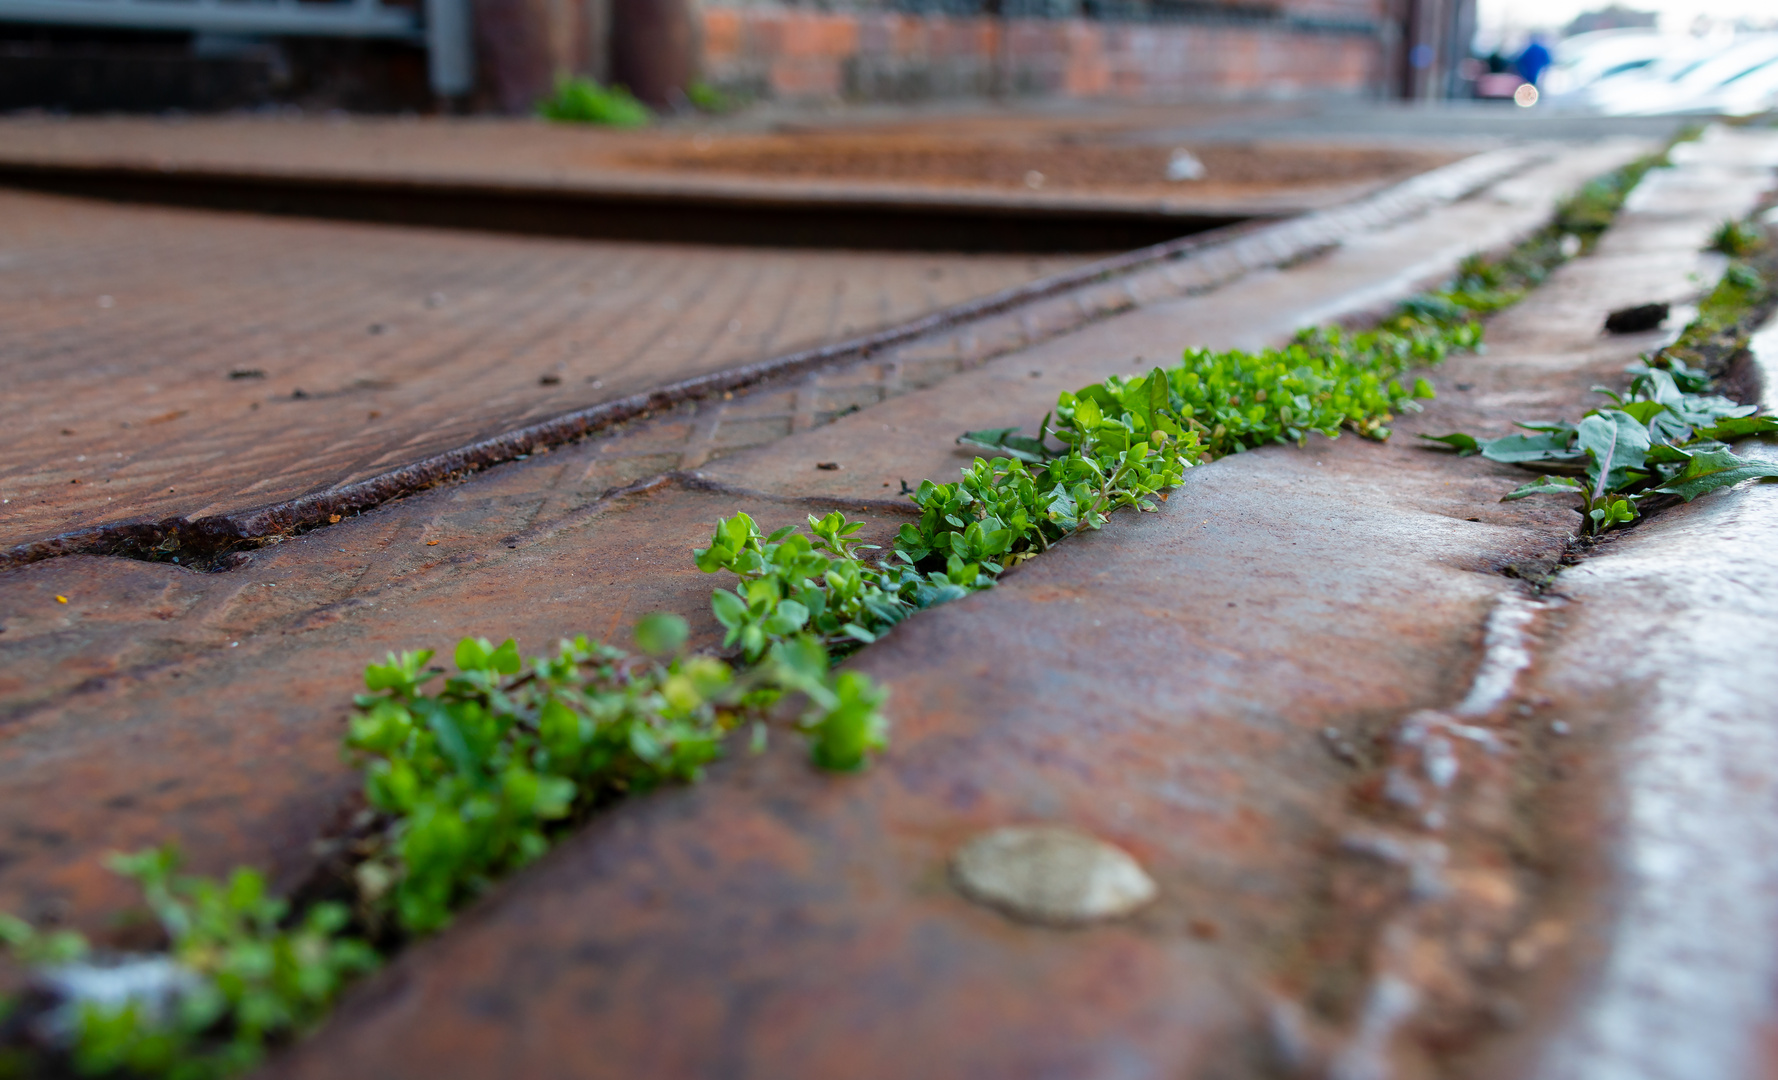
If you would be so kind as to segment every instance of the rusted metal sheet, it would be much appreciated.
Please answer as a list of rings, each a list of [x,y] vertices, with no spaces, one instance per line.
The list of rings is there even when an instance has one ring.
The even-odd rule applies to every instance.
[[[29,480],[14,492],[29,508],[14,517],[23,531],[0,565],[15,565],[71,553],[114,553],[142,557],[186,547],[205,561],[247,539],[314,526],[476,470],[688,403],[702,403],[760,385],[781,385],[831,367],[855,371],[881,361],[894,365],[879,394],[889,397],[919,385],[919,370],[935,362],[952,370],[1077,328],[1134,304],[1156,305],[1414,217],[1526,165],[1527,153],[1482,155],[1361,202],[1269,228],[1194,237],[1056,272],[868,334],[732,367],[723,355],[682,357],[683,367],[718,369],[671,382],[630,369],[612,373],[613,389],[635,389],[627,396],[597,401],[600,383],[590,382],[595,404],[513,427],[555,401],[588,395],[588,389],[518,391],[509,383],[486,387],[492,398],[473,408],[460,404],[455,385],[485,387],[487,370],[452,370],[449,390],[413,371],[423,395],[407,390],[399,418],[352,407],[394,387],[325,367],[314,374],[344,387],[318,395],[330,400],[294,400],[293,379],[282,375],[269,407],[307,412],[308,422],[255,411],[261,368],[223,365],[245,377],[223,383],[224,371],[206,373],[228,390],[160,395],[171,411],[135,417],[138,424],[161,424],[151,453],[137,461],[138,436],[94,438],[90,428],[116,419],[84,409],[86,367],[37,396]],[[193,410],[209,414],[227,440],[200,453],[204,468],[164,444],[177,425],[197,423]],[[322,226],[318,235],[260,224],[258,231],[362,244],[370,238]],[[131,445],[125,487],[110,487],[111,456]],[[483,256],[521,257],[526,251],[487,252],[493,241],[454,241]],[[1403,251],[1398,246],[1383,253],[1384,272],[1399,274]],[[235,463],[244,458],[261,474],[243,487]],[[603,368],[572,372],[577,384],[588,384]],[[231,230],[209,223],[225,236],[254,235],[245,225]],[[461,335],[444,334],[439,345],[462,349]],[[420,244],[410,255],[449,255]],[[267,493],[307,492],[260,503]],[[412,293],[430,288],[423,270]],[[424,322],[401,329],[429,336]],[[182,382],[205,373],[181,372]]]
[[[472,1075],[490,1068],[557,1076],[1182,1076],[1251,1068],[1265,993],[1308,976],[1283,960],[1314,917],[1353,775],[1320,735],[1331,724],[1360,741],[1391,717],[1460,699],[1489,604],[1516,586],[1490,565],[1559,552],[1566,521],[1542,508],[1520,509],[1493,526],[1463,521],[1473,497],[1449,486],[1453,462],[1418,450],[1344,442],[1246,455],[1192,475],[1160,514],[1123,520],[1020,569],[998,589],[919,616],[855,662],[893,688],[894,750],[863,777],[825,777],[808,769],[790,738],[762,760],[732,760],[702,786],[615,810],[364,990],[280,1074]],[[955,893],[945,870],[955,850],[983,829],[1030,823],[1060,824],[1117,843],[1159,883],[1160,898],[1125,921],[1077,931],[1020,925]]]

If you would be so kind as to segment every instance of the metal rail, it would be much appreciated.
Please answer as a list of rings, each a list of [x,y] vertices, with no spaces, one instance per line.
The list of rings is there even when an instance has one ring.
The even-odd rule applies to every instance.
[[[473,74],[468,0],[425,0],[424,16],[412,9],[386,6],[378,0],[165,0],[0,0],[0,22],[248,35],[377,38],[410,42],[427,50],[430,83],[435,93],[450,96],[470,90]]]

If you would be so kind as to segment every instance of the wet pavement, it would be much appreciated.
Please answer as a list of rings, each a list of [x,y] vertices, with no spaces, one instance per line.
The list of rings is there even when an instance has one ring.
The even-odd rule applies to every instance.
[[[1616,848],[1601,848],[1589,827],[1614,820],[1611,744],[1665,715],[1593,676],[1631,639],[1589,629],[1586,596],[1536,600],[1504,569],[1550,565],[1575,522],[1556,500],[1498,504],[1519,473],[1415,446],[1416,431],[1503,432],[1513,418],[1569,416],[1661,334],[1600,338],[1604,311],[1653,299],[1685,300],[1720,267],[1697,249],[1716,221],[1747,209],[1771,179],[1770,137],[1721,135],[1649,186],[1602,245],[1492,324],[1487,354],[1455,358],[1432,376],[1441,396],[1381,446],[1350,437],[1240,455],[1193,473],[1157,514],[1117,521],[1011,573],[1000,588],[916,617],[854,661],[893,689],[894,748],[862,777],[817,775],[790,737],[718,765],[706,783],[621,805],[348,997],[330,1025],[274,1068],[300,1075],[844,1076],[1500,1076],[1566,1068],[1627,1028],[1608,995],[1661,967],[1660,941],[1612,983],[1613,937],[1588,946],[1577,917],[1616,908]],[[1182,344],[1259,344],[1312,319],[1357,317],[1544,220],[1555,195],[1643,150],[1617,143],[1525,161],[1472,196],[1316,239],[1314,223],[1172,260],[755,391],[701,401],[261,549],[226,574],[105,557],[54,558],[2,573],[7,724],[0,748],[0,908],[97,929],[129,896],[96,862],[100,851],[176,839],[199,870],[264,865],[288,888],[315,864],[311,848],[356,787],[335,749],[357,670],[385,650],[509,632],[533,652],[571,631],[615,637],[648,609],[686,613],[699,643],[714,641],[706,578],[688,564],[715,517],[745,508],[768,526],[839,505],[885,536],[906,512],[897,481],[946,476],[969,456],[951,443],[960,430],[1036,420],[1058,390],[1173,355]],[[1118,844],[1159,884],[1159,899],[1123,920],[1075,930],[1028,925],[964,899],[947,876],[951,855],[981,831],[1016,824],[1059,824]],[[1624,600],[1635,566],[1576,586],[1636,612],[1705,609],[1726,591]],[[1754,1001],[1770,949],[1739,967],[1724,1036],[1749,1040],[1767,1013]],[[1688,514],[1753,513],[1763,490],[1702,499]],[[1428,746],[1449,753],[1458,783],[1427,786]],[[1761,533],[1749,523],[1722,558],[1755,560]],[[1732,925],[1765,933],[1764,909],[1741,906]],[[1662,535],[1647,525],[1588,568]],[[1738,663],[1758,674],[1756,617]]]

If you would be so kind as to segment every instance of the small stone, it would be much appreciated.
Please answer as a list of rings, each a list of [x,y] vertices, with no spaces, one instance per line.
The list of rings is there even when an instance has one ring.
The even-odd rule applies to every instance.
[[[1130,855],[1118,847],[1071,829],[1048,826],[1011,826],[979,835],[963,846],[952,859],[952,873],[958,888],[968,897],[1020,919],[1049,924],[1075,924],[1124,916],[1153,900],[1158,891],[1154,882]]]

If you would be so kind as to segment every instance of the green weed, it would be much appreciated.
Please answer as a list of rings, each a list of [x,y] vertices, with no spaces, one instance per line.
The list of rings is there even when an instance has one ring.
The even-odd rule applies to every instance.
[[[287,901],[268,895],[263,876],[241,868],[224,881],[176,874],[178,856],[169,848],[112,858],[112,868],[137,880],[168,941],[169,975],[159,992],[136,991],[112,1001],[100,996],[74,1003],[68,1038],[70,1065],[78,1075],[128,1075],[198,1080],[235,1074],[259,1063],[269,1043],[288,1040],[318,1022],[344,984],[379,965],[379,955],[367,942],[346,932],[351,912],[338,903],[317,903],[294,917]],[[65,971],[86,961],[90,951],[83,938],[66,931],[44,936],[16,919],[3,917],[0,933],[17,959],[50,971]]]
[[[807,705],[798,721],[818,766],[854,771],[885,744],[884,691],[858,672],[830,672],[827,652],[811,635],[779,635],[750,669],[738,672],[718,658],[682,655],[688,628],[678,616],[656,614],[642,620],[635,637],[647,656],[637,658],[582,637],[560,643],[556,655],[523,662],[515,644],[465,638],[455,650],[455,675],[431,666],[431,651],[405,652],[368,667],[344,748],[364,771],[366,797],[378,820],[369,834],[356,839],[351,885],[357,904],[317,903],[294,915],[285,900],[269,897],[260,874],[243,868],[224,881],[178,875],[171,848],[113,858],[112,867],[138,880],[170,942],[168,954],[184,982],[170,1004],[142,994],[115,1002],[83,1001],[67,1044],[70,1064],[83,1075],[126,1074],[198,1080],[240,1072],[258,1062],[268,1043],[287,1041],[316,1023],[343,983],[378,965],[378,954],[364,934],[389,942],[440,930],[457,908],[515,869],[541,856],[562,829],[612,798],[693,779],[720,754],[723,735],[745,721],[760,725],[784,694],[800,694]],[[67,932],[45,934],[10,916],[0,916],[0,939],[18,962],[52,973],[89,955],[86,940]]]
[[[1778,432],[1778,418],[1760,414],[1760,409],[1710,392],[1714,381],[1705,369],[1689,365],[1711,349],[1719,353],[1740,349],[1758,314],[1778,298],[1778,290],[1750,263],[1731,262],[1718,284],[1700,304],[1700,313],[1674,344],[1631,368],[1632,379],[1626,394],[1596,387],[1611,403],[1587,412],[1579,423],[1518,424],[1528,432],[1483,441],[1463,433],[1424,437],[1449,446],[1464,455],[1474,454],[1547,474],[1503,496],[1510,501],[1538,494],[1577,494],[1585,533],[1597,534],[1638,519],[1646,505],[1674,497],[1689,502],[1697,496],[1751,479],[1778,476],[1778,465],[1738,457],[1727,447],[1732,440]],[[1764,249],[1764,237],[1751,225],[1716,231],[1717,245],[1730,235],[1736,253],[1748,256]]]
[[[743,106],[745,102],[740,98],[709,83],[701,80],[695,80],[685,88],[686,99],[696,108],[706,113],[719,114],[731,112]]]
[[[1722,222],[1713,233],[1707,246],[1708,250],[1736,258],[1741,258],[1753,253],[1760,244],[1761,238],[1757,228],[1729,218]]]
[[[649,125],[653,114],[623,86],[603,87],[585,77],[559,77],[551,95],[538,103],[538,114],[552,121],[591,124],[625,128],[639,128]]]

